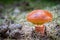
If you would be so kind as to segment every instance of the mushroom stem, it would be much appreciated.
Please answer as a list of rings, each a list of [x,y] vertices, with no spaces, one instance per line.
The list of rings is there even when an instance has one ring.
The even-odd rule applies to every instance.
[[[36,25],[35,27],[35,31],[39,33],[43,36],[44,36],[45,32],[45,26],[43,25]]]

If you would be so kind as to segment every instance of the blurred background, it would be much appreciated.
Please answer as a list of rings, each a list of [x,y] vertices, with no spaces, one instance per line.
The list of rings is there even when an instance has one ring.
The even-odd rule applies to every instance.
[[[55,6],[59,6],[60,3],[60,0],[0,0],[0,19],[5,17],[4,16],[7,14],[8,15],[9,14],[9,17],[11,15],[23,14],[21,12],[25,13],[24,12],[28,12],[28,11],[31,11],[36,9],[54,9]],[[60,9],[58,8],[58,9]],[[2,21],[0,20],[2,22]],[[54,7],[53,7],[54,6]],[[52,7],[53,7],[53,8]]]
[[[56,35],[56,33],[58,33],[56,30],[57,30],[58,28],[57,29],[54,27],[59,26],[60,27],[60,0],[0,0],[0,32],[2,36],[0,38],[4,39],[3,38],[11,38],[11,35],[13,33],[12,31],[8,33],[8,35],[2,35],[6,33],[4,30],[12,30],[12,26],[11,29],[10,28],[8,28],[5,25],[7,25],[8,27],[10,27],[12,24],[14,24],[13,26],[16,26],[15,24],[20,24],[19,26],[28,26],[28,29],[29,27],[33,27],[34,25],[30,23],[26,20],[26,15],[33,10],[35,10],[35,9],[43,9],[43,10],[47,10],[52,13],[53,16],[53,21],[51,23],[46,24],[46,26],[49,26],[50,27],[49,34],[50,34],[56,31],[56,33],[55,34],[52,34],[53,36],[52,37],[54,37],[52,40],[55,40],[55,38],[57,38],[57,40],[59,40],[59,38],[58,38],[59,36],[58,37],[54,37],[54,35]],[[33,39],[30,39],[30,40],[33,40]],[[53,26],[53,28],[51,26]],[[25,28],[24,30],[26,30]],[[4,29],[2,30],[2,29]],[[31,29],[30,30],[31,31]],[[53,29],[51,30],[51,29]],[[26,32],[27,33],[27,31]],[[52,32],[50,33],[50,32]],[[8,35],[10,35],[8,36]],[[18,25],[17,25],[18,26]],[[54,25],[54,26],[53,25]],[[6,28],[6,29],[5,28]],[[14,29],[14,28],[13,28]],[[12,32],[12,33],[11,33]],[[60,34],[59,34],[60,35]],[[13,37],[12,38],[13,38]],[[18,37],[19,38],[19,37]],[[37,40],[37,39],[36,40]]]

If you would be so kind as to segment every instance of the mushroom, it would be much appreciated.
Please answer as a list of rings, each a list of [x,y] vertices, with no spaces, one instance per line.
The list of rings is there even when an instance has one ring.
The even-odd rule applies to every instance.
[[[27,20],[32,23],[36,25],[35,27],[35,31],[39,33],[41,33],[41,34],[43,37],[45,32],[45,28],[44,24],[53,20],[51,19],[53,18],[51,13],[46,10],[34,10],[27,15]]]

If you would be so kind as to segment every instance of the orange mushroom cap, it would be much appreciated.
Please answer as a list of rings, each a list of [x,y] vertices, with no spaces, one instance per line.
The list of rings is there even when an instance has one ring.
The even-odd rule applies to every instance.
[[[45,10],[34,10],[27,15],[27,19],[28,21],[33,23],[34,24],[40,25],[50,21],[52,20],[52,14],[49,12]]]

